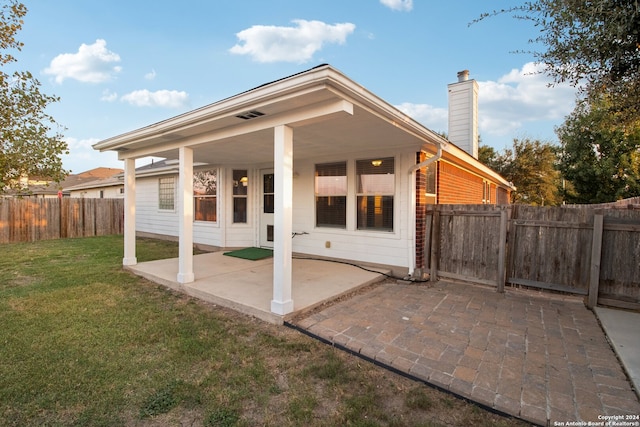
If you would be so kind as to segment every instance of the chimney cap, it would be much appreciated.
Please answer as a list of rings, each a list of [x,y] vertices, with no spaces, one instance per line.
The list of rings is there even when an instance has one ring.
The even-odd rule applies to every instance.
[[[457,73],[458,81],[459,82],[467,81],[469,76],[469,70],[462,70]]]

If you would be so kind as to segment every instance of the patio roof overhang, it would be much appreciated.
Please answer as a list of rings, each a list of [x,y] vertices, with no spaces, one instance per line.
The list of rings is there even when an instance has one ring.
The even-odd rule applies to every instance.
[[[194,162],[210,164],[248,164],[264,162],[266,153],[273,151],[273,128],[280,125],[287,125],[293,129],[295,159],[311,158],[328,154],[364,152],[377,148],[395,150],[411,148],[417,151],[425,145],[446,144],[446,140],[384,101],[327,64],[262,86],[161,122],[101,141],[93,146],[99,151],[118,150],[120,160],[153,156],[177,160],[179,147],[186,145],[194,149]]]

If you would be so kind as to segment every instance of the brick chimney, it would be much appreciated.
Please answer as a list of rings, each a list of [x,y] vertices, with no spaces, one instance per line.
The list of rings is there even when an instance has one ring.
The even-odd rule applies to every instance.
[[[448,98],[449,102],[448,125],[448,136],[450,141],[477,159],[478,157],[478,95],[479,87],[477,82],[473,79],[469,80],[469,70],[464,70],[457,73],[458,81],[448,85]]]

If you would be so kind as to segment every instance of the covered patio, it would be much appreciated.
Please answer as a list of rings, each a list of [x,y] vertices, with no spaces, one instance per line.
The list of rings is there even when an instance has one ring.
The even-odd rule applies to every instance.
[[[332,278],[346,276],[338,265],[309,268],[297,260],[292,264],[292,253],[296,252],[403,267],[411,275],[415,267],[416,172],[441,156],[444,147],[459,152],[443,138],[399,111],[328,65],[321,66],[253,89],[179,116],[102,141],[93,147],[99,150],[115,150],[124,162],[124,265],[133,271],[156,276],[170,286],[180,288],[190,293],[225,294],[228,300],[238,302],[239,295],[254,299],[257,290],[266,292],[259,303],[242,303],[255,309],[252,314],[280,319],[340,291],[324,291],[340,284],[321,275],[313,282],[314,271],[332,271]],[[175,228],[179,243],[179,258],[150,266],[137,265],[136,250],[137,212],[142,211],[141,200],[153,199],[153,193],[137,194],[136,160],[150,156],[163,158],[176,163],[175,205],[170,206],[179,216],[168,228]],[[273,260],[263,263],[248,263],[245,270],[234,261],[222,259],[222,255],[212,254],[209,261],[196,260],[191,252],[195,241],[193,171],[206,167],[218,170],[218,218],[215,226],[206,231],[216,238],[213,247],[232,248],[248,246],[273,248]],[[383,213],[381,192],[356,198],[355,163],[364,157],[364,161],[379,166],[384,158],[391,166],[385,200],[393,200],[386,229],[379,220],[370,230],[361,230],[356,224],[357,200],[377,200],[378,217]],[[348,213],[339,227],[326,227],[307,221],[315,212],[315,163],[343,161],[351,170],[340,174],[346,183],[331,189],[344,198]],[[425,146],[438,155],[416,164],[416,156]],[[234,297],[209,282],[228,282],[229,290],[241,285],[247,290],[234,290]],[[295,231],[304,231],[305,241],[295,249],[291,237]],[[248,184],[250,191],[238,202],[234,187]],[[256,269],[260,281],[242,283],[240,276],[253,274],[251,269]],[[244,203],[241,219],[235,218],[235,202]],[[260,180],[272,176],[271,190],[267,193]],[[153,208],[157,217],[167,214],[159,204]],[[246,174],[236,180],[231,173],[236,171]],[[357,283],[346,280],[345,290]]]
[[[194,281],[187,283],[181,283],[176,280],[179,267],[179,258],[139,263],[125,267],[135,274],[152,281],[211,303],[226,307],[271,323],[279,324],[301,313],[375,282],[382,280],[389,271],[382,268],[366,267],[369,271],[347,264],[294,256],[292,260],[292,295],[294,303],[292,312],[285,315],[276,314],[271,310],[274,258],[268,258],[255,261],[226,256],[220,251],[193,256]]]

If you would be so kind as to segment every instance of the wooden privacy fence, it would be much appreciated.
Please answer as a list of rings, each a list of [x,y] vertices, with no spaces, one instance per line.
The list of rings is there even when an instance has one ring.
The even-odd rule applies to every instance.
[[[587,305],[592,307],[598,304],[640,310],[640,209],[596,209],[590,206],[560,207],[538,207],[518,205],[503,206],[481,205],[434,205],[427,207],[424,266],[432,281],[440,277],[468,281],[495,286],[499,292],[504,291],[505,283],[587,296]]]
[[[97,236],[123,233],[123,225],[124,203],[123,199],[46,198],[38,199],[0,199],[0,243],[21,242],[63,238]]]

